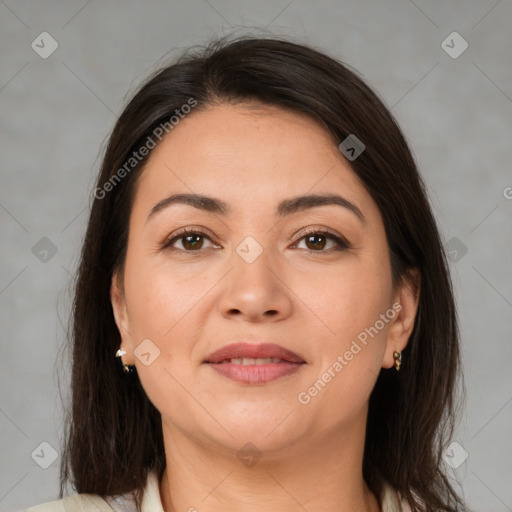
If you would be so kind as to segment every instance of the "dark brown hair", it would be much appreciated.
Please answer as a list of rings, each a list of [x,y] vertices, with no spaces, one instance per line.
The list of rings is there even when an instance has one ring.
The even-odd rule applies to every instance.
[[[127,246],[128,224],[138,176],[147,160],[146,156],[114,182],[115,175],[156,130],[192,98],[198,102],[192,113],[215,103],[254,100],[306,114],[323,125],[338,144],[352,133],[367,146],[362,154],[349,163],[378,206],[385,225],[394,285],[407,277],[409,269],[417,269],[421,277],[421,289],[415,326],[404,352],[401,372],[382,369],[370,398],[362,476],[376,495],[384,478],[408,500],[414,511],[454,511],[463,505],[444,471],[441,454],[454,430],[460,371],[459,337],[455,305],[447,261],[423,183],[406,140],[390,111],[358,74],[324,52],[280,38],[256,38],[219,39],[198,51],[193,49],[156,73],[138,90],[120,116],[110,136],[96,186],[76,280],[71,329],[72,369],[72,404],[68,413],[61,468],[60,495],[62,499],[64,482],[71,481],[76,491],[104,496],[132,492],[139,507],[148,472],[155,467],[160,479],[166,464],[160,414],[147,397],[137,375],[125,375],[115,354],[120,345],[120,336],[114,321],[109,292],[113,271],[122,268]]]

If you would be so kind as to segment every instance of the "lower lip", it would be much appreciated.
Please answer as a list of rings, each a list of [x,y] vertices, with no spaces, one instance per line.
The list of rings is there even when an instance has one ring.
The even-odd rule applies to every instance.
[[[263,364],[259,365],[248,365],[236,364],[227,362],[221,363],[207,363],[211,368],[222,375],[235,381],[250,384],[262,384],[289,375],[296,373],[304,364],[287,362]]]

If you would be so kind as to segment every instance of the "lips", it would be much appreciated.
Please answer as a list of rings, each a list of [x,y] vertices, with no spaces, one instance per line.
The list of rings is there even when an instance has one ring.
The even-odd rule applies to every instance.
[[[286,362],[301,364],[306,362],[299,355],[277,344],[269,343],[252,344],[243,342],[239,342],[226,345],[210,354],[204,362],[207,363],[218,363],[227,362],[232,359],[265,359],[270,358],[279,359]],[[277,362],[270,364],[278,364]]]
[[[246,385],[263,385],[282,378],[294,375],[307,365],[304,359],[297,354],[276,344],[270,343],[253,344],[240,342],[227,345],[209,355],[204,362],[216,373],[233,381]]]

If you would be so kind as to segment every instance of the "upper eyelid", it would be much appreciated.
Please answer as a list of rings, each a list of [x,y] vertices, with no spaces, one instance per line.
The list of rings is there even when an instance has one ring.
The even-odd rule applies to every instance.
[[[213,241],[213,237],[208,233],[208,231],[203,228],[190,228],[186,227],[188,228],[183,228],[165,238],[163,244],[167,243],[173,240],[177,240],[186,236],[198,234],[207,238]]]

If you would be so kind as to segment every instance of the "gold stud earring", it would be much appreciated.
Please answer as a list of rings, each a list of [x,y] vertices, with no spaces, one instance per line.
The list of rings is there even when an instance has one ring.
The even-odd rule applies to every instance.
[[[393,356],[393,357],[395,361],[395,367],[396,371],[399,371],[400,369],[402,359],[401,354],[402,353],[398,351],[394,351]]]

